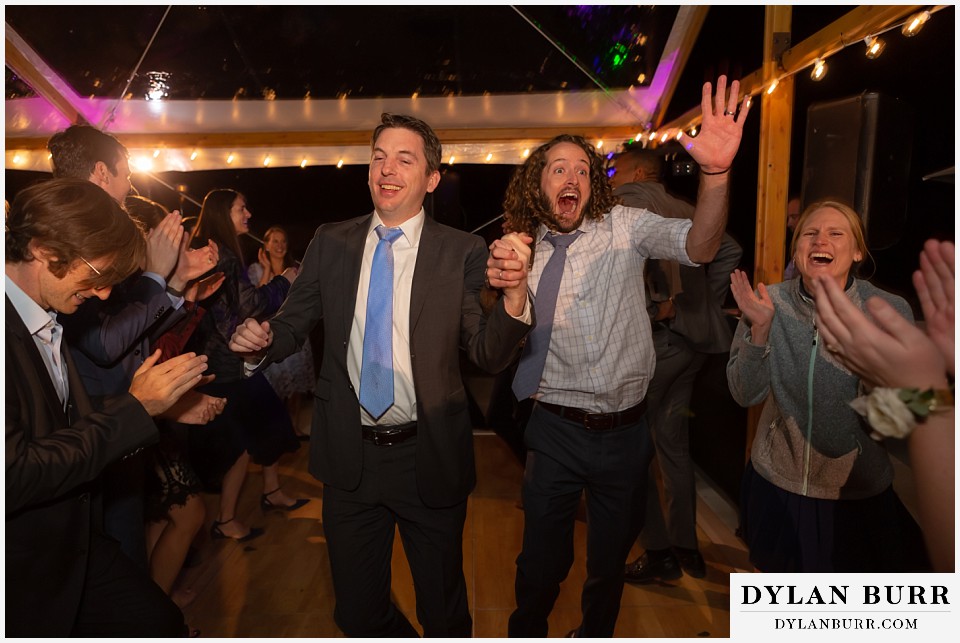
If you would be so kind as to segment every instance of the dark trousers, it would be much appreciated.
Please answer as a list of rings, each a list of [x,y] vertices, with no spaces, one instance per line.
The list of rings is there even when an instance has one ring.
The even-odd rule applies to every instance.
[[[91,538],[87,573],[80,608],[71,636],[85,638],[123,637],[128,638],[165,638],[186,636],[186,628],[181,611],[149,576],[145,570],[137,566],[124,555],[116,541],[94,533]]]
[[[624,561],[642,525],[646,487],[646,471],[654,452],[645,417],[637,423],[606,432],[588,432],[584,427],[535,406],[525,433],[528,450],[522,494],[525,515],[522,551],[518,557],[515,586],[517,607],[509,619],[508,634],[512,637],[547,637],[547,620],[574,559],[574,522],[582,492],[586,493],[587,525],[587,577],[581,596],[582,617],[578,637],[612,637],[619,611],[624,579]]]
[[[462,540],[467,507],[466,499],[452,507],[436,509],[425,506],[419,497],[415,474],[416,436],[402,443],[390,446],[378,446],[365,441],[363,445],[363,471],[360,487],[350,492],[324,486],[323,521],[328,545],[336,603],[334,619],[345,635],[352,637],[417,637],[417,632],[391,600],[391,560],[395,529],[398,528],[414,582],[417,616],[426,637],[471,637],[472,631],[463,569]]]
[[[697,375],[706,361],[707,355],[694,350],[681,335],[666,329],[654,330],[653,339],[657,358],[655,374],[649,385],[646,398],[649,404],[648,418],[664,492],[664,504],[661,503],[653,466],[649,467],[649,473],[645,523],[639,541],[643,549],[662,550],[672,546],[698,550],[696,527],[696,493],[694,467],[689,445],[690,404]],[[668,512],[665,518],[663,511],[664,506]]]

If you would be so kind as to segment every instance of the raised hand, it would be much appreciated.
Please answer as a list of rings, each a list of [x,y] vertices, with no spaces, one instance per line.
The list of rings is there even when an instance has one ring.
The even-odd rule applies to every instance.
[[[166,279],[173,271],[177,263],[180,246],[184,235],[181,216],[178,212],[171,212],[166,215],[163,220],[146,235],[147,247],[147,253],[145,271],[155,273]]]
[[[738,115],[737,110],[738,105],[739,81],[732,81],[728,98],[727,95],[727,76],[720,76],[717,81],[717,93],[713,95],[711,83],[707,82],[703,85],[701,106],[702,112],[702,122],[700,131],[696,137],[686,137],[682,139],[685,148],[706,173],[723,173],[731,167],[742,137],[743,126],[750,109],[750,96],[744,96]]]
[[[273,334],[267,321],[259,323],[254,318],[248,318],[242,324],[238,325],[228,344],[230,350],[248,357],[255,356],[264,351],[272,344]]]
[[[876,322],[871,321],[849,299],[838,284],[832,278],[818,277],[814,284],[817,326],[827,348],[840,362],[872,384],[892,388],[946,388],[946,382],[944,358],[940,350],[926,334],[898,313],[891,305],[879,298],[873,297],[865,304]]]
[[[954,330],[955,247],[952,242],[932,240],[926,242],[920,256],[920,269],[913,274],[913,281],[925,319],[927,333],[943,354],[948,372],[954,375],[954,349],[955,345]]]
[[[187,353],[157,364],[162,351],[156,350],[136,371],[129,389],[130,394],[139,400],[149,414],[155,417],[167,410],[187,391],[201,383],[203,373],[207,368],[207,356]]]
[[[743,315],[751,327],[752,343],[760,345],[766,344],[769,331],[775,312],[775,307],[764,284],[759,281],[757,285],[757,293],[755,293],[746,274],[740,270],[735,270],[731,275],[731,292]]]

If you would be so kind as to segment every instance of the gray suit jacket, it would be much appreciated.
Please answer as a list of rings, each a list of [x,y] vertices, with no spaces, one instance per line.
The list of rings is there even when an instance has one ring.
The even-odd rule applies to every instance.
[[[500,301],[487,319],[482,312],[479,297],[484,280],[488,251],[482,238],[425,219],[413,277],[410,307],[410,347],[417,406],[416,476],[421,497],[429,507],[451,506],[465,499],[475,484],[472,426],[460,370],[460,349],[464,350],[471,361],[491,373],[505,369],[518,354],[520,342],[531,327],[508,316]],[[353,490],[359,485],[362,472],[361,416],[358,398],[348,376],[347,352],[359,281],[364,244],[372,214],[347,221],[320,226],[307,250],[299,274],[282,308],[270,322],[274,339],[263,366],[297,352],[316,324],[323,323],[324,335],[323,359],[315,390],[310,469],[316,478],[338,489]]]

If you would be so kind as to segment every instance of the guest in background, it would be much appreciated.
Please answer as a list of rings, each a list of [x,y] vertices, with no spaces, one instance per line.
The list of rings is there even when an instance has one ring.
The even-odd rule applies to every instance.
[[[224,283],[207,302],[207,312],[187,346],[209,357],[209,369],[218,379],[204,388],[204,393],[228,399],[224,412],[206,428],[189,431],[192,462],[207,484],[213,485],[222,477],[219,513],[210,530],[213,538],[228,538],[244,542],[261,535],[264,530],[249,527],[236,517],[237,505],[250,460],[263,467],[263,491],[260,504],[263,510],[292,510],[303,506],[308,500],[291,498],[283,492],[279,479],[279,459],[284,454],[296,451],[299,447],[290,419],[282,403],[262,374],[244,378],[242,359],[228,349],[227,342],[238,324],[247,317],[263,318],[277,312],[297,274],[294,268],[288,268],[261,287],[252,286],[242,263],[238,236],[248,232],[251,215],[245,196],[231,189],[216,189],[206,194],[197,224],[192,234],[195,239],[215,241],[220,249],[220,258],[215,270],[224,273]]]
[[[193,541],[205,521],[205,504],[200,496],[201,484],[187,456],[186,438],[182,424],[158,420],[160,442],[146,451],[147,476],[145,486],[146,551],[151,577],[182,609],[193,599],[192,591],[185,589],[174,590],[174,585]],[[223,273],[214,273],[210,278],[190,280],[184,293],[184,317],[152,343],[152,350],[162,351],[158,363],[179,355],[205,312],[196,302],[209,296],[223,283]],[[168,212],[158,203],[140,196],[130,196],[124,201],[127,212],[149,232],[168,216]],[[208,422],[223,410],[226,399],[204,396],[206,404],[198,421]]]
[[[853,305],[869,315],[865,302],[873,296],[883,299],[904,318],[912,321],[911,309],[903,299],[854,277],[854,267],[868,256],[860,218],[848,205],[826,201],[813,204],[801,215],[791,251],[801,278],[769,286],[759,283],[755,294],[745,274],[737,269],[731,277],[731,289],[743,316],[735,332],[727,373],[731,394],[741,406],[763,405],[741,492],[741,529],[755,567],[764,572],[908,572],[925,568],[920,530],[892,488],[894,470],[886,449],[865,431],[857,414],[848,404],[858,396],[862,382],[822,340],[815,319],[816,279],[831,279]]]
[[[313,392],[315,380],[314,359],[311,342],[307,337],[301,350],[280,361],[275,363],[264,369],[263,373],[279,397],[285,402],[299,440],[308,439],[308,434],[300,433],[298,420],[304,396]],[[288,251],[288,237],[286,232],[281,226],[271,226],[264,235],[264,246],[258,250],[258,262],[250,265],[248,269],[248,277],[253,285],[264,286],[277,275],[290,268],[299,270],[299,263],[292,258]]]
[[[656,452],[656,464],[649,467],[645,520],[639,539],[645,553],[626,567],[625,578],[631,582],[665,581],[680,578],[684,572],[698,579],[706,575],[706,564],[699,550],[696,526],[696,492],[693,460],[690,453],[689,424],[694,384],[709,355],[728,353],[732,339],[731,326],[721,308],[729,292],[729,275],[739,264],[743,249],[726,233],[712,262],[699,266],[685,266],[669,260],[651,259],[645,263],[646,293],[657,365],[647,391],[650,430]],[[610,182],[624,206],[646,209],[666,217],[692,219],[695,210],[694,206],[668,193],[662,181],[662,158],[659,152],[635,146],[613,159]],[[656,473],[659,468],[665,500],[661,503]]]
[[[95,399],[127,391],[134,374],[150,354],[150,339],[158,336],[183,316],[181,293],[187,282],[205,272],[216,263],[216,249],[211,247],[189,251],[181,242],[183,235],[179,214],[171,213],[148,233],[146,258],[140,270],[115,287],[108,301],[93,298],[71,315],[64,315],[61,321],[79,373],[89,394]],[[91,126],[75,125],[53,135],[48,142],[55,177],[85,180],[99,186],[120,204],[131,189],[127,149],[115,138]],[[140,454],[110,465],[105,473],[104,520],[107,533],[118,540],[127,556],[146,567],[143,501],[145,462]],[[167,415],[178,415],[178,407],[187,406],[189,411],[206,403],[196,391],[189,391]]]

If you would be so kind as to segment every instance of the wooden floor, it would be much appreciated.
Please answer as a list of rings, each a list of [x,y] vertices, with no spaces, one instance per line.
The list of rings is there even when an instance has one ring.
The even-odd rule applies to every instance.
[[[288,495],[314,499],[297,512],[262,514],[258,506],[263,480],[255,467],[251,467],[237,513],[250,524],[266,528],[265,535],[246,544],[210,539],[206,530],[201,536],[193,565],[183,571],[179,585],[193,589],[197,598],[184,609],[188,624],[201,630],[202,637],[343,637],[333,621],[334,604],[327,549],[321,517],[322,487],[307,471],[308,445],[281,461],[281,475]],[[742,542],[734,535],[735,517],[733,509],[701,477],[698,481],[698,514],[700,547],[709,567],[706,578],[697,580],[686,576],[670,584],[625,587],[616,637],[729,637],[729,572],[751,570]],[[514,606],[513,584],[516,558],[521,544],[523,516],[518,504],[523,469],[499,437],[492,433],[476,432],[475,439],[479,484],[470,498],[463,542],[464,566],[476,638],[506,637],[508,617]],[[550,619],[550,636],[561,637],[579,624],[579,595],[585,578],[584,555],[585,524],[578,520],[576,528],[576,558]],[[398,536],[393,556],[393,590],[395,603],[417,627],[413,585]],[[209,517],[215,515],[216,496],[206,497]]]

